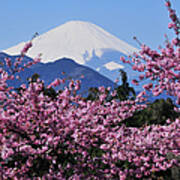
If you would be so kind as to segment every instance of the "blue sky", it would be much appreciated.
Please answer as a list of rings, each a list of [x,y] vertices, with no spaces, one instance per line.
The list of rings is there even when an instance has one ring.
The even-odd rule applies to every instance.
[[[29,40],[36,31],[41,34],[66,22],[72,20],[79,20],[92,22],[121,39],[136,47],[138,47],[137,43],[133,40],[133,36],[137,36],[140,41],[152,46],[150,47],[156,48],[165,41],[163,37],[165,33],[171,36],[171,31],[168,30],[167,25],[169,21],[168,13],[164,4],[164,0],[0,0],[0,50],[2,50],[15,45],[20,42]],[[173,6],[180,15],[180,0],[171,0]]]

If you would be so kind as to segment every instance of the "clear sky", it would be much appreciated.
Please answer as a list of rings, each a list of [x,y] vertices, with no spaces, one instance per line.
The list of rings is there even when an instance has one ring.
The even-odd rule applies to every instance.
[[[121,39],[136,47],[138,47],[137,43],[133,41],[133,36],[137,36],[140,41],[149,45],[154,48],[156,48],[165,41],[163,37],[165,33],[171,36],[171,34],[167,27],[169,20],[168,13],[164,4],[164,0],[0,0],[0,50],[8,48],[20,42],[29,40],[36,31],[41,34],[66,22],[72,20],[79,20],[92,22]],[[180,0],[171,0],[173,6],[180,15]]]

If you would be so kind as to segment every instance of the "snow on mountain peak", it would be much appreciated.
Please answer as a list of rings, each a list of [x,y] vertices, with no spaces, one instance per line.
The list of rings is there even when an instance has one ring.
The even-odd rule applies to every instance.
[[[42,62],[46,63],[49,62],[53,62],[61,58],[65,57],[70,58],[74,60],[80,64],[84,64],[92,58],[94,52],[96,56],[101,57],[105,49],[112,49],[120,52],[126,55],[129,55],[138,50],[123,41],[122,41],[104,30],[100,27],[94,24],[88,22],[78,21],[70,21],[53,29],[43,34],[38,36],[32,40],[33,46],[29,51],[27,55],[30,57],[34,58],[40,53],[42,53]],[[16,55],[20,53],[24,46],[26,42],[23,42],[15,46],[9,48],[3,51],[4,52],[11,55]]]
[[[105,64],[104,63],[104,68],[105,66],[108,70],[112,71],[113,70],[119,69],[123,69],[125,67],[113,61],[110,62]]]

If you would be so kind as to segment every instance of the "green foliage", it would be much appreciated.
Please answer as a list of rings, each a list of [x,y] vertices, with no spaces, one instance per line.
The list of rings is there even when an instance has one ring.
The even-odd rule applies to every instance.
[[[148,107],[141,111],[135,112],[133,116],[129,118],[122,122],[126,124],[126,126],[135,127],[141,127],[144,125],[159,124],[163,125],[165,124],[167,119],[175,120],[176,118],[180,116],[180,113],[175,112],[174,109],[175,106],[170,98],[166,99],[168,100],[160,99],[157,100],[151,104],[148,105]]]
[[[51,87],[52,88],[45,88],[44,86],[43,91],[44,95],[45,95],[52,98],[53,99],[55,99],[57,95],[56,91]]]
[[[57,95],[56,91],[51,87],[52,88],[46,88],[44,85],[43,87],[43,94],[53,99],[55,99]],[[36,82],[37,82],[37,81],[40,77],[40,75],[36,73],[34,74],[33,74],[31,78],[27,78],[29,79],[29,83]]]
[[[116,99],[121,101],[126,100],[130,98],[135,98],[136,94],[134,89],[132,88],[134,87],[130,87],[128,82],[126,81],[128,80],[127,75],[125,71],[120,69],[121,70],[119,70],[122,82],[122,84],[118,86],[114,89],[116,92],[116,96],[112,97],[110,94],[110,93],[111,92],[106,89],[105,91],[107,95],[107,101],[111,101],[112,99]],[[93,101],[98,99],[100,94],[99,89],[96,87],[92,87],[91,89],[90,87],[88,91],[89,93],[86,99],[88,100],[92,100]]]
[[[89,93],[86,99],[88,100],[92,100],[93,101],[97,100],[100,94],[100,93],[97,87],[91,87],[91,89],[90,87],[88,91]]]
[[[126,100],[130,98],[135,98],[136,94],[134,89],[132,88],[134,87],[130,87],[128,82],[126,81],[128,80],[126,72],[123,70],[121,69],[119,70],[122,82],[123,83],[116,88],[115,89],[117,92],[116,96],[113,98],[118,99],[121,101]]]
[[[28,78],[30,84],[32,82],[37,82],[37,81],[40,77],[40,75],[36,73],[34,73],[31,78]]]

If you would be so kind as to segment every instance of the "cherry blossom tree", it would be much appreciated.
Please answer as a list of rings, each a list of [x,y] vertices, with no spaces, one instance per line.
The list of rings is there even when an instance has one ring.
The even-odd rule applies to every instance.
[[[14,88],[8,86],[7,81],[12,80],[16,78],[16,73],[21,71],[40,61],[40,55],[32,61],[20,66],[24,56],[28,50],[33,45],[31,41],[22,49],[21,55],[14,63],[8,58],[5,59],[7,66],[11,69],[8,72],[1,68],[0,85],[0,175],[1,179],[94,179],[138,179],[147,178],[151,179],[168,172],[171,167],[180,165],[176,158],[180,153],[180,119],[173,120],[167,119],[166,125],[150,125],[139,128],[124,126],[121,122],[130,117],[136,112],[144,109],[147,105],[143,104],[145,91],[141,92],[135,99],[128,99],[121,101],[114,99],[110,101],[106,100],[107,94],[104,87],[99,87],[99,98],[93,101],[85,99],[76,92],[80,89],[80,81],[71,80],[68,86],[66,87],[53,98],[49,96],[44,92],[44,88],[48,89],[63,84],[65,79],[56,79],[49,85],[45,87],[44,82],[38,78],[30,82],[28,85],[22,84],[18,92]],[[154,95],[158,95],[165,90],[169,94],[177,97],[178,105],[180,101],[180,82],[179,78],[180,44],[177,36],[172,42],[168,42],[165,48],[161,48],[160,52],[152,50],[148,47],[142,44],[142,50],[132,58],[132,62],[121,57],[121,61],[130,63],[134,69],[143,72],[139,79],[148,78],[152,80],[156,80],[156,84],[148,84],[144,86],[144,90],[151,90]],[[173,29],[178,37],[179,33],[179,21],[169,1],[166,2],[172,23],[168,26]],[[173,158],[169,159],[166,154],[172,154]],[[112,96],[116,96],[116,92],[112,91]],[[135,83],[139,83],[136,79]]]

